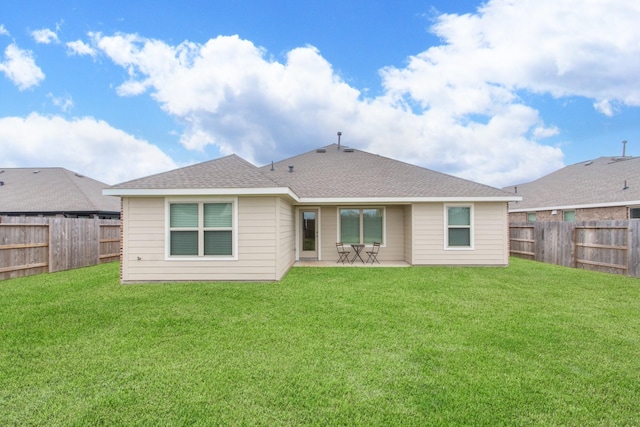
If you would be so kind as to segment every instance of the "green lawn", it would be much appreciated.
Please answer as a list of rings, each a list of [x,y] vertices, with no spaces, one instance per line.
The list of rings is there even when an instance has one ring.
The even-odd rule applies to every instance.
[[[214,283],[119,285],[118,263],[0,282],[0,426],[10,425],[343,425],[347,426],[436,425],[612,425],[640,425],[640,280],[513,259],[510,268],[294,268],[280,283]]]

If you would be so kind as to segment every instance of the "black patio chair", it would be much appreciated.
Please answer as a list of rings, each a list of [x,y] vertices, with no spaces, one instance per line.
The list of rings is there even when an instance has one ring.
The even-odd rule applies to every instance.
[[[345,261],[348,261],[350,251],[345,249],[342,242],[337,242],[336,245],[337,250],[339,257],[337,263],[340,262],[345,263]]]
[[[380,246],[381,244],[378,242],[374,242],[371,250],[366,252],[368,255],[367,263],[371,262],[372,264],[375,262],[379,263],[377,256],[379,252]]]

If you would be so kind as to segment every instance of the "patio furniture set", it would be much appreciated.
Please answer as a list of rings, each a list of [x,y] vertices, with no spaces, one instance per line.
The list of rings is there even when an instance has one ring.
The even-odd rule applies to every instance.
[[[354,254],[350,259],[351,250],[345,249],[343,242],[337,242],[336,246],[339,257],[338,262],[342,262],[343,264],[346,262],[352,264],[358,259],[364,264],[370,263],[372,264],[376,263],[380,263],[377,258],[379,252],[380,246],[380,242],[374,242],[371,250],[364,251],[368,256],[366,261],[362,258],[361,253],[365,246],[364,244],[351,244]]]

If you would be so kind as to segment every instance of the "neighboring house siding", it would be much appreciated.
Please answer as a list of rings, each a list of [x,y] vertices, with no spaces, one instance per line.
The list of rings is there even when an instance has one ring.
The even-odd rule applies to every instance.
[[[166,281],[257,280],[278,280],[278,270],[276,263],[276,224],[276,211],[279,200],[275,197],[238,197],[238,260],[167,260],[165,253],[166,230],[165,223],[165,198],[126,197],[124,202],[125,222],[125,252],[123,256],[123,282],[150,281]],[[202,201],[207,198],[197,198]],[[280,265],[280,271],[285,268]]]
[[[509,213],[509,218],[510,222],[527,222],[528,218],[527,212],[511,212],[513,213]],[[537,217],[537,211],[536,213],[536,221],[540,220]]]
[[[542,222],[563,221],[563,211],[575,211],[576,221],[605,220],[627,220],[629,208],[625,206],[616,206],[614,207],[608,207],[586,208],[546,210],[536,211],[536,221]],[[527,221],[527,213],[523,212],[513,212],[508,215],[511,222],[522,222]]]
[[[474,242],[473,249],[465,249],[445,250],[445,235],[444,206],[440,203],[415,203],[413,211],[414,236],[413,249],[413,264],[418,265],[508,265],[508,243],[505,237],[508,229],[507,216],[507,207],[505,203],[473,203],[473,230]]]
[[[276,280],[280,280],[286,273],[295,261],[295,242],[294,209],[290,203],[283,199],[278,199],[278,228],[277,232],[279,237],[279,241],[277,245],[278,252]]]

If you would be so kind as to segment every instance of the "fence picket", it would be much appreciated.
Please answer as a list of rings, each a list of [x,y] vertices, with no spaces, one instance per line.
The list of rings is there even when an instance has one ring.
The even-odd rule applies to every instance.
[[[640,277],[640,221],[636,220],[620,221],[550,222],[518,223],[510,223],[510,251],[513,256],[519,256],[538,261],[571,267],[581,268]]]
[[[77,218],[23,217],[0,217],[0,280],[10,278],[65,270],[119,260],[120,252],[120,220],[112,220]]]

